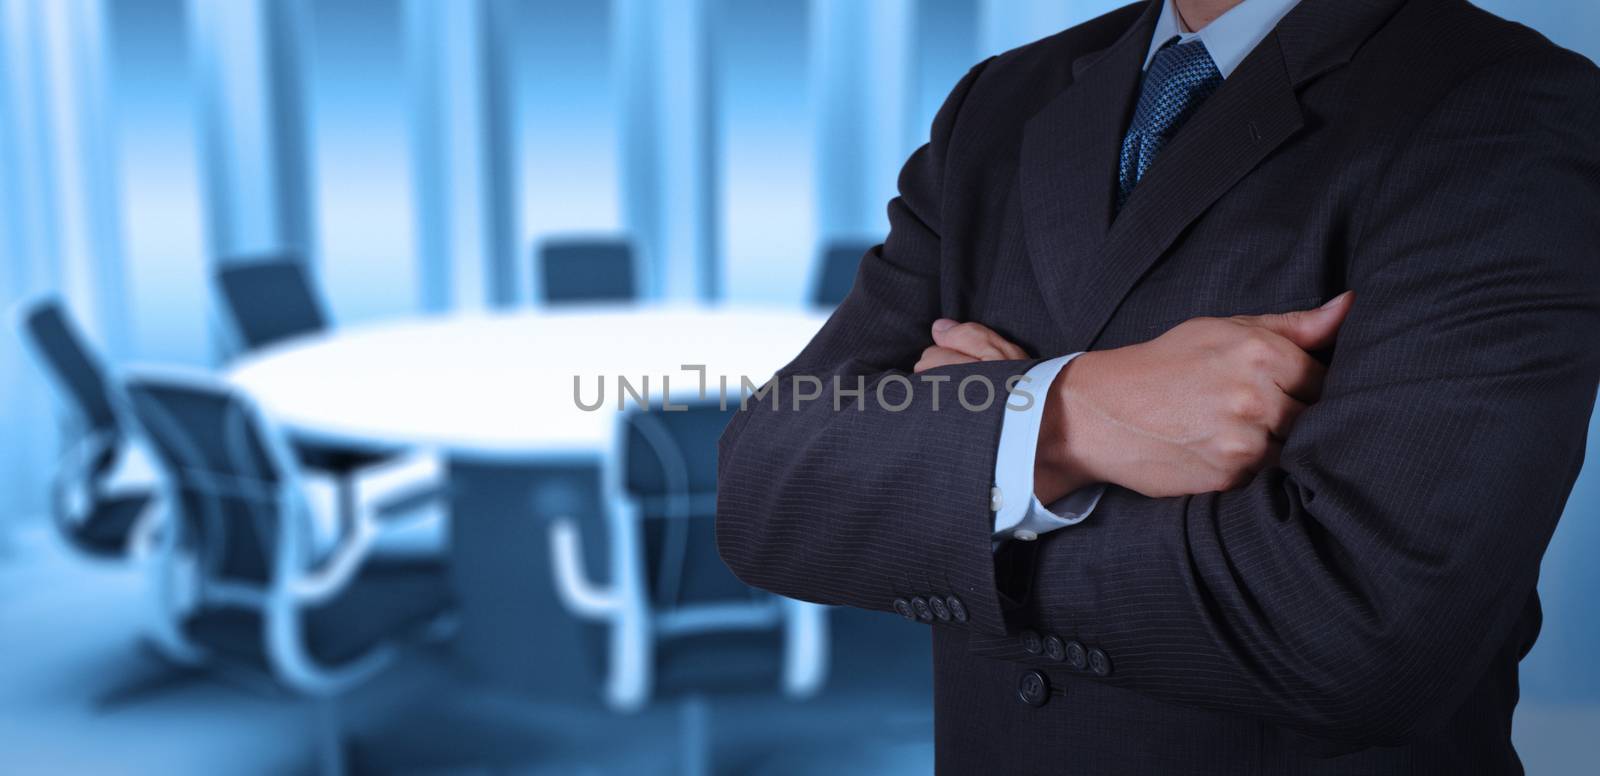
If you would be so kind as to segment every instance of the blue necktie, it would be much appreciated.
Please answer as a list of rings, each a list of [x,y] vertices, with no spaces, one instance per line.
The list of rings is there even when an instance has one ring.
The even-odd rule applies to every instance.
[[[1155,54],[1145,75],[1135,113],[1121,146],[1119,172],[1118,210],[1122,206],[1161,150],[1202,102],[1222,84],[1223,78],[1202,42],[1196,39],[1173,46],[1174,37]]]

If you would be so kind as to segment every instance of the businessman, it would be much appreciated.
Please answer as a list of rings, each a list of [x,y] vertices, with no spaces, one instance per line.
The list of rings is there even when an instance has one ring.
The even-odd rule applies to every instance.
[[[959,82],[900,176],[886,241],[866,254],[849,297],[778,381],[804,374],[846,393],[842,400],[755,402],[735,417],[721,441],[718,539],[726,563],[749,584],[799,599],[894,612],[929,625],[934,643],[936,760],[942,773],[1464,774],[1521,772],[1510,737],[1519,663],[1539,631],[1538,565],[1580,466],[1600,369],[1600,72],[1587,60],[1459,0],[1150,0],[979,63]],[[1015,389],[1004,402],[982,403],[983,384]]]

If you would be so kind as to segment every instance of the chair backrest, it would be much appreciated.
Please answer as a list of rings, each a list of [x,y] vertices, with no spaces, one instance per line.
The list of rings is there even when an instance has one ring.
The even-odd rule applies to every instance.
[[[194,548],[204,580],[263,585],[271,581],[285,512],[284,486],[289,476],[281,449],[276,449],[255,408],[245,398],[212,381],[191,377],[134,375],[127,382],[128,403],[134,417],[143,428],[166,475],[184,524],[185,544]]]
[[[716,551],[714,528],[718,438],[737,410],[736,404],[724,410],[712,402],[689,404],[685,410],[663,411],[658,409],[631,412],[623,419],[621,457],[622,485],[625,495],[634,502],[643,521],[642,533],[650,598],[655,607],[668,609],[691,603],[748,599],[755,592],[729,572]]]
[[[91,351],[81,332],[58,299],[46,298],[27,308],[23,314],[23,327],[37,353],[53,374],[71,404],[82,417],[90,433],[120,434],[120,428],[113,407],[110,385],[100,358]]]
[[[876,244],[869,242],[835,242],[826,246],[822,253],[811,300],[814,305],[830,308],[835,307],[845,299],[852,287],[861,259]]]
[[[624,239],[598,238],[549,239],[539,246],[538,267],[544,301],[548,303],[623,302],[635,299],[638,295],[635,252],[630,242]]]
[[[237,331],[247,349],[253,350],[290,338],[322,331],[327,327],[327,319],[303,263],[291,257],[235,260],[218,271],[216,277],[219,288]]]

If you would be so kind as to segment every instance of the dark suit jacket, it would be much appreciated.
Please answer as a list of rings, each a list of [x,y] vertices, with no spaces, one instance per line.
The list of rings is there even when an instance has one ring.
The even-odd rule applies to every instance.
[[[934,123],[931,139],[903,167],[886,242],[866,255],[851,293],[815,339],[783,373],[866,380],[870,400],[835,412],[830,401],[754,406],[736,416],[721,441],[719,546],[726,563],[749,584],[799,599],[889,611],[901,608],[930,623],[934,639],[937,761],[945,773],[1501,773],[1521,770],[1509,738],[1519,663],[1541,622],[1535,588],[1540,560],[1580,465],[1600,367],[1600,74],[1590,62],[1460,0],[1303,0],[1181,129],[1118,214],[1112,213],[1119,141],[1130,117],[1157,4],[1131,6],[979,64],[956,87]],[[950,382],[935,412],[931,384],[885,382],[888,406],[911,400],[900,413],[871,398],[874,385],[913,366],[937,317],[984,322],[1038,357],[1141,343],[1186,319],[1310,307],[1348,288],[1358,296],[1333,350],[1323,398],[1300,417],[1276,464],[1236,490],[1157,500],[1112,487],[1087,522],[993,552],[990,490],[1003,404],[978,413],[955,406]],[[1004,380],[1035,363],[1008,361],[946,368],[941,373]]]

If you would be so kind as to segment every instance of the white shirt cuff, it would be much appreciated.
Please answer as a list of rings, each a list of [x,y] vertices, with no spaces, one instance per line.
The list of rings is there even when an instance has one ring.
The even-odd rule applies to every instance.
[[[1087,486],[1047,506],[1041,503],[1035,494],[1033,472],[1038,440],[1044,412],[1046,393],[1060,371],[1081,353],[1075,353],[1042,362],[1029,370],[1011,393],[1002,425],[995,466],[992,505],[995,514],[993,540],[998,541],[1006,539],[1032,540],[1044,533],[1080,522],[1091,514],[1104,491],[1104,485]]]

